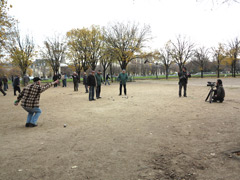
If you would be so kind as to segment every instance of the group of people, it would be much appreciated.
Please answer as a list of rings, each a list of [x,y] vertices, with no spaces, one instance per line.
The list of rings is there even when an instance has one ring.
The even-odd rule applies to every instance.
[[[182,87],[184,92],[183,95],[185,97],[187,97],[187,88],[188,78],[192,77],[191,76],[191,74],[187,72],[187,71],[186,67],[182,67],[182,72],[181,70],[178,74],[179,80],[179,97],[182,97]],[[218,102],[216,101],[222,102],[224,101],[225,93],[225,91],[223,87],[222,80],[220,79],[218,79],[216,83],[216,88],[214,89],[214,93],[212,99],[213,97],[213,102]]]
[[[56,79],[53,83],[48,83],[42,86],[41,84],[41,80],[38,76],[33,79],[33,84],[28,85],[24,87],[22,92],[19,92],[17,99],[14,103],[17,106],[21,100],[21,105],[28,113],[27,120],[25,126],[28,127],[33,127],[37,126],[37,122],[40,115],[42,111],[39,107],[40,94],[49,88],[53,85],[59,84],[59,79]],[[101,85],[103,82],[102,77],[100,69],[95,75],[95,71],[92,71],[88,76],[84,72],[83,83],[85,85],[86,93],[89,93],[89,101],[95,101],[94,94],[96,89],[96,99],[101,98],[100,93],[101,95]],[[185,67],[178,73],[179,79],[179,97],[182,97],[182,87],[184,90],[183,97],[187,97],[187,88],[188,78],[192,76],[187,72]],[[214,92],[213,101],[216,102],[218,101],[223,102],[225,96],[225,92],[222,83],[222,81],[218,78],[216,85],[216,89]],[[120,83],[119,91],[119,95],[122,95],[122,86],[124,89],[124,94],[127,95],[126,83],[128,79],[128,75],[127,75],[125,70],[122,70],[117,79]],[[78,91],[78,82],[79,78],[77,73],[73,73],[72,78],[73,76],[74,91]]]

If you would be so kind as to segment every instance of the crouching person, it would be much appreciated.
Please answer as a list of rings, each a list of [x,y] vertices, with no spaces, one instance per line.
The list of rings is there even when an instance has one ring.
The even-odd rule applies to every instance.
[[[26,86],[18,96],[16,101],[13,103],[17,106],[20,101],[21,101],[21,105],[28,113],[27,119],[25,127],[33,127],[37,126],[37,122],[39,117],[41,113],[41,109],[39,107],[40,94],[49,88],[54,84],[58,84],[58,80],[54,81],[55,82],[44,84],[46,85],[41,86],[41,80],[39,77],[35,77],[33,80],[34,83]]]
[[[222,81],[221,79],[218,79],[216,83],[216,90],[214,90],[213,102],[217,102],[218,101],[222,103],[224,101],[225,93],[223,86]]]

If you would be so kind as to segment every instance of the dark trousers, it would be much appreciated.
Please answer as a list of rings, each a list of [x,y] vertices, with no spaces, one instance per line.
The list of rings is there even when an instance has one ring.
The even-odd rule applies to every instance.
[[[90,86],[89,91],[89,101],[94,100],[94,86]]]
[[[20,94],[21,91],[19,86],[14,86],[14,95],[16,95],[16,91],[18,91]]]
[[[86,83],[85,86],[86,93],[88,93],[88,85]]]
[[[182,94],[181,91],[182,93],[182,86],[184,89],[184,96],[186,96],[187,86],[187,84],[185,83],[179,83],[179,96],[183,95]]]
[[[101,90],[101,86],[97,86],[96,91],[96,98],[99,98],[100,96]]]
[[[78,82],[74,82],[74,91],[78,91]]]
[[[127,84],[121,84],[120,82],[120,95],[122,95],[122,85],[124,88],[124,94],[126,95],[127,94],[126,85]]]
[[[4,94],[2,95],[6,95],[7,94],[3,91],[2,87],[0,87],[0,91]]]
[[[4,83],[4,91],[7,91],[8,87],[8,84],[6,83]]]
[[[67,86],[66,83],[67,83],[66,79],[64,79],[62,80],[63,86],[61,87],[66,87]]]

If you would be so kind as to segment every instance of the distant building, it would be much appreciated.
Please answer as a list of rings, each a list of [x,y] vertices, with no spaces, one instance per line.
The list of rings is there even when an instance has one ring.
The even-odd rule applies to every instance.
[[[47,65],[46,59],[36,59],[30,67],[33,71],[33,76],[36,77],[48,78],[52,76],[52,72],[51,68]]]

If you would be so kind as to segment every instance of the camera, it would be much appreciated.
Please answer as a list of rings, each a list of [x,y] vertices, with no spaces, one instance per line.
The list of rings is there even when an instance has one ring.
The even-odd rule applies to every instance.
[[[212,86],[210,87],[216,86],[216,83],[214,82],[207,82],[207,86]]]

